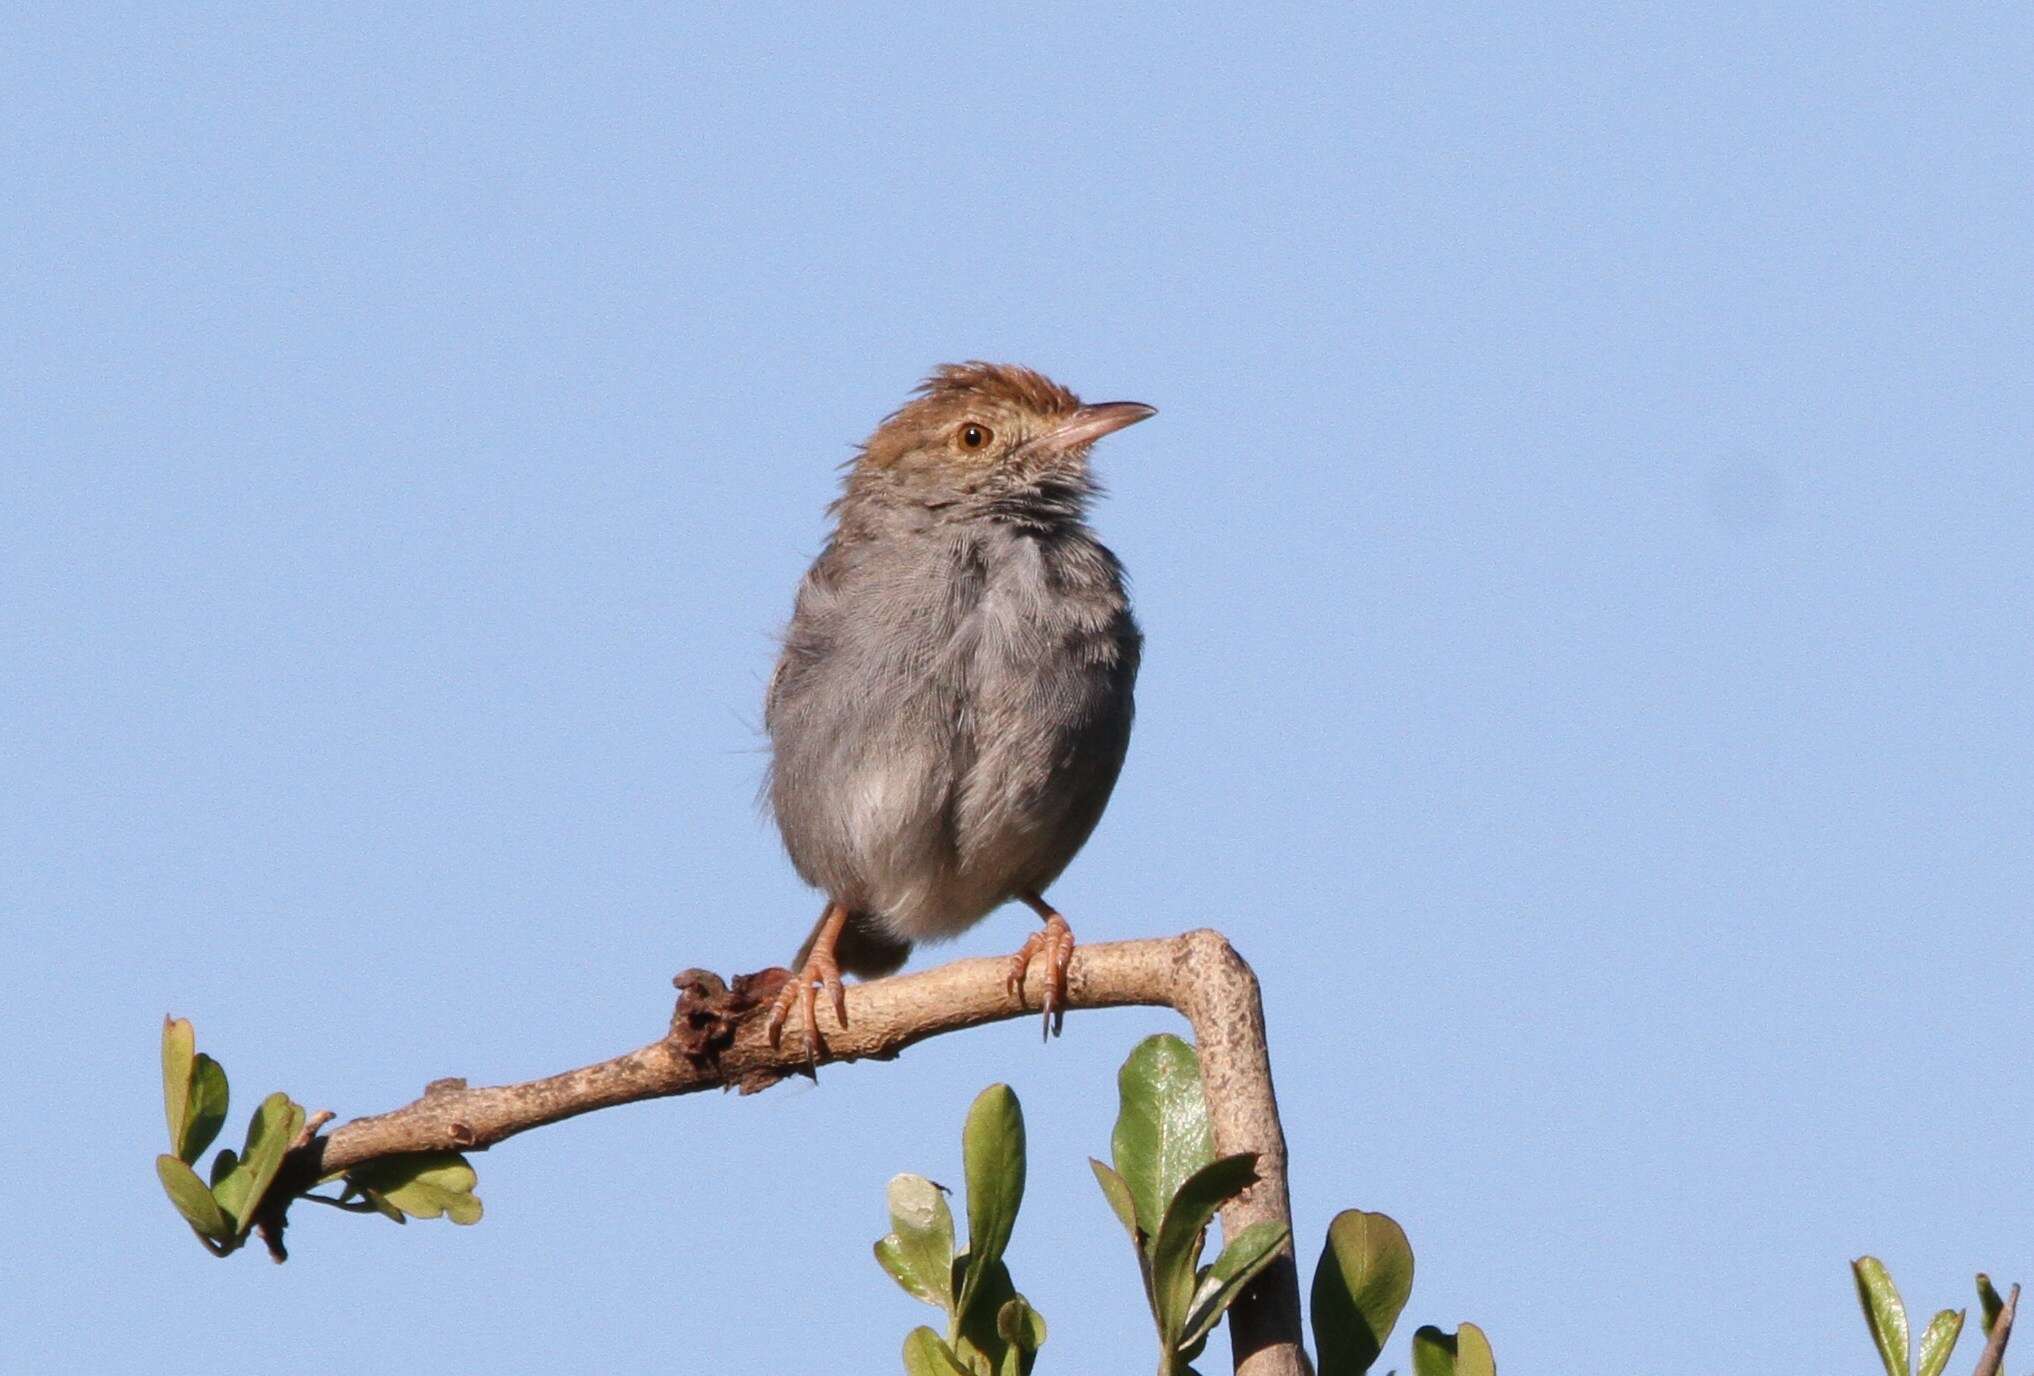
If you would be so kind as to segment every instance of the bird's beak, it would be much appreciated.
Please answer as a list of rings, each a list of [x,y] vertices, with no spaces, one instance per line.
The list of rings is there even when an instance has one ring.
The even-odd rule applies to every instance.
[[[1156,415],[1156,408],[1140,403],[1120,401],[1081,406],[1055,428],[1038,436],[1035,442],[1042,447],[1060,453],[1068,453],[1085,447],[1104,436]]]

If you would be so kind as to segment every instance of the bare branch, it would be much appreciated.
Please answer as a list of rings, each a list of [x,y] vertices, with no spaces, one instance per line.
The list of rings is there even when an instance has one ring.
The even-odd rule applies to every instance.
[[[414,1152],[483,1150],[518,1133],[598,1109],[712,1089],[755,1089],[806,1069],[802,1017],[795,1014],[777,1050],[769,1046],[761,1016],[745,1017],[706,1055],[675,1034],[604,1062],[530,1082],[472,1089],[459,1080],[437,1080],[413,1103],[390,1112],[351,1120],[293,1153],[288,1173],[295,1194],[324,1178],[383,1157]],[[1290,1224],[1286,1150],[1275,1102],[1257,982],[1249,967],[1219,933],[1201,929],[1172,938],[1079,946],[1069,971],[1068,1006],[1076,1010],[1138,1005],[1174,1007],[1193,1027],[1205,1079],[1217,1154],[1257,1152],[1259,1181],[1221,1211],[1226,1236],[1265,1219]],[[1022,1005],[1005,991],[1006,959],[975,959],[847,988],[848,1027],[841,1029],[821,1002],[822,1063],[888,1058],[929,1037],[1036,1012],[1036,990],[1028,981]],[[1308,1370],[1302,1342],[1297,1272],[1290,1246],[1229,1309],[1237,1376],[1301,1376]]]

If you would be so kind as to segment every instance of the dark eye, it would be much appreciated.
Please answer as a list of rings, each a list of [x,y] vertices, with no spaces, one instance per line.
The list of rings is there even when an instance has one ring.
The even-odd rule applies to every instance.
[[[970,422],[963,425],[958,432],[959,440],[963,447],[972,450],[978,450],[987,445],[992,438],[992,432],[986,427],[977,423]]]

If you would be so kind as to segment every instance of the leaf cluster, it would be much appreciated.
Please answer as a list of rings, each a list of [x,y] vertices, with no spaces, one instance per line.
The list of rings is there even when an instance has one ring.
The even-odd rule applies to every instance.
[[[195,1167],[224,1125],[230,1102],[229,1081],[221,1063],[195,1049],[194,1029],[187,1019],[165,1018],[161,1047],[164,1105],[171,1150],[156,1159],[158,1177],[173,1204],[205,1247],[220,1257],[239,1249],[259,1227],[275,1259],[281,1260],[280,1224],[288,1198],[277,1197],[276,1184],[289,1151],[308,1137],[306,1110],[279,1090],[265,1098],[252,1114],[241,1150],[220,1149],[202,1178]],[[369,1162],[344,1175],[342,1192],[334,1198],[306,1192],[297,1196],[357,1212],[377,1212],[396,1221],[445,1216],[462,1225],[477,1222],[483,1209],[473,1190],[477,1176],[458,1152],[404,1154]]]
[[[891,1232],[874,1244],[875,1259],[908,1294],[947,1313],[945,1336],[928,1326],[915,1327],[903,1343],[906,1376],[1028,1376],[1047,1335],[1045,1320],[1015,1288],[1003,1258],[1014,1229],[1025,1186],[1026,1158],[1022,1106],[1008,1085],[996,1084],[981,1092],[968,1112],[962,1136],[969,1246],[956,1251],[954,1222],[943,1188],[921,1175],[901,1174],[887,1187]]]
[[[1194,1049],[1176,1036],[1160,1035],[1137,1044],[1118,1073],[1119,1111],[1112,1135],[1110,1164],[1090,1158],[1094,1178],[1130,1241],[1158,1340],[1160,1376],[1199,1376],[1191,1365],[1235,1300],[1287,1250],[1291,1231],[1284,1222],[1256,1222],[1228,1238],[1210,1263],[1202,1264],[1209,1230],[1223,1206],[1257,1183],[1255,1153],[1216,1156],[1199,1061]],[[969,1110],[963,1140],[970,1246],[956,1252],[953,1219],[943,1188],[919,1175],[899,1175],[887,1187],[891,1231],[874,1245],[876,1260],[908,1294],[948,1313],[948,1333],[921,1326],[907,1335],[902,1355],[907,1376],[1026,1376],[1046,1338],[1045,1320],[1012,1286],[1002,1262],[1023,1193],[1026,1168],[1022,1114],[1014,1092],[1000,1083],[984,1091]],[[1384,1215],[1348,1209],[1332,1221],[1311,1291],[1319,1376],[1363,1376],[1377,1359],[1411,1292],[1414,1259],[1402,1228]],[[1455,1334],[1425,1326],[1413,1336],[1414,1376],[1495,1376],[1494,1360],[1481,1330],[1466,1322]]]
[[[1131,1240],[1159,1345],[1161,1374],[1185,1376],[1229,1305],[1277,1255],[1290,1236],[1287,1225],[1262,1221],[1229,1238],[1211,1265],[1199,1265],[1208,1229],[1220,1207],[1256,1182],[1256,1153],[1216,1157],[1198,1058],[1193,1049],[1176,1036],[1158,1035],[1137,1044],[1118,1072],[1119,1112],[1112,1136],[1112,1166],[1091,1158],[1090,1165],[1106,1199]]]
[[[1851,1265],[1858,1298],[1887,1376],[1942,1376],[1966,1323],[1967,1310],[1941,1310],[1936,1313],[1922,1333],[1917,1365],[1905,1305],[1886,1266],[1874,1256],[1857,1258]],[[1976,1287],[1987,1346],[1977,1368],[1978,1376],[1996,1376],[2001,1364],[2019,1291],[2015,1285],[2011,1300],[2002,1300],[1987,1274],[1976,1275]]]

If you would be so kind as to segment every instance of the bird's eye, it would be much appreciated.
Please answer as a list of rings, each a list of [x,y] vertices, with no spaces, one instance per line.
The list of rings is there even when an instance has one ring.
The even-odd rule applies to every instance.
[[[992,433],[988,428],[977,423],[970,422],[963,425],[957,434],[963,447],[972,450],[977,450],[986,446],[992,438]]]

